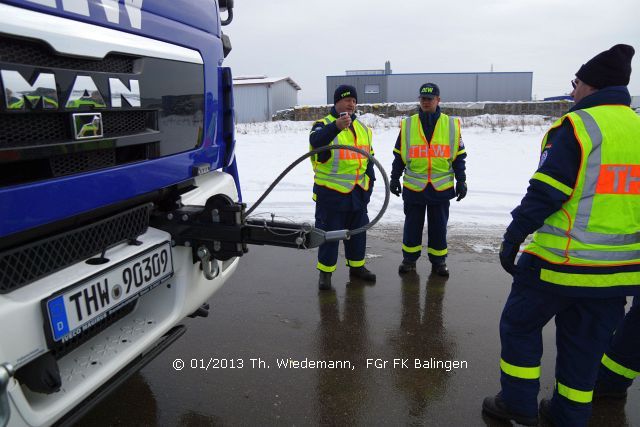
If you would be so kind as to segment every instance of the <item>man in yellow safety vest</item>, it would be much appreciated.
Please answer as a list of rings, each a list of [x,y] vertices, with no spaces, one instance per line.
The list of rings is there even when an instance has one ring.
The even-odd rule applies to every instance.
[[[501,354],[501,392],[483,401],[483,412],[495,417],[528,425],[538,425],[538,414],[556,426],[586,426],[591,413],[591,405],[599,367],[612,333],[622,318],[627,295],[640,295],[640,117],[629,108],[631,99],[626,86],[629,82],[634,48],[620,44],[599,54],[580,67],[572,83],[575,106],[553,124],[542,140],[539,166],[521,203],[512,213],[513,220],[506,230],[500,252],[500,260],[504,269],[513,275],[513,283],[500,320]],[[542,328],[555,316],[557,353],[553,397],[537,403],[542,353]],[[514,266],[520,245],[531,232],[534,237]]]
[[[371,162],[365,155],[349,150],[340,149],[321,152],[311,158],[314,174],[313,198],[316,202],[315,223],[316,227],[325,231],[347,229],[352,230],[368,224],[367,206],[369,202],[375,178]],[[311,149],[322,147],[332,144],[354,146],[372,154],[372,130],[359,121],[356,116],[357,94],[355,86],[341,85],[334,92],[334,105],[329,115],[317,121],[313,124],[309,139]],[[350,277],[368,282],[375,282],[376,276],[365,267],[366,232],[361,232],[344,241],[346,263],[349,268]],[[337,266],[338,242],[328,242],[321,245],[318,250],[319,290],[331,290],[331,277]]]
[[[405,218],[402,247],[403,260],[399,267],[400,275],[416,271],[416,261],[421,256],[423,227],[426,213],[428,238],[427,251],[429,260],[432,264],[432,272],[445,277],[450,275],[445,261],[448,251],[446,237],[450,200],[457,197],[457,201],[463,200],[467,193],[465,166],[466,151],[461,138],[460,120],[441,113],[439,105],[440,99],[440,89],[435,83],[425,83],[419,88],[420,111],[416,114],[401,121],[401,130],[395,145],[390,184],[392,193],[403,198]],[[400,177],[404,172],[403,187],[400,183]]]

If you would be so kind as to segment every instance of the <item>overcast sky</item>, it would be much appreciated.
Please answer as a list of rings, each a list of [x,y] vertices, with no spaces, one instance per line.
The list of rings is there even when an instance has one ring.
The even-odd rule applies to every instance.
[[[230,36],[233,49],[224,64],[233,68],[233,75],[266,75],[270,77],[290,77],[303,88],[298,94],[298,104],[324,104],[326,100],[326,75],[342,75],[350,69],[383,69],[385,61],[390,60],[393,73],[450,72],[489,72],[493,64],[493,71],[533,71],[533,98],[566,94],[571,90],[570,82],[581,65],[596,54],[618,43],[631,44],[637,51],[632,63],[633,71],[629,88],[632,95],[640,95],[640,0],[452,0],[435,2],[430,0],[272,0],[235,0],[234,21],[222,29]]]

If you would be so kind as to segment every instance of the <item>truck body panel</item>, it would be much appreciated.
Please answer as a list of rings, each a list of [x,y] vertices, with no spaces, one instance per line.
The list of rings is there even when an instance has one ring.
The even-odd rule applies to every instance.
[[[138,55],[135,73],[90,72],[74,74],[88,74],[95,82],[104,98],[108,98],[109,88],[104,88],[99,84],[107,78],[120,78],[125,84],[134,77],[139,80],[142,103],[141,109],[148,111],[156,107],[156,133],[148,132],[138,136],[137,141],[123,141],[116,138],[106,138],[80,144],[72,140],[61,141],[57,149],[74,149],[78,152],[91,143],[101,148],[119,147],[144,142],[151,145],[161,137],[172,138],[171,132],[181,134],[183,123],[191,121],[190,126],[198,128],[193,133],[192,150],[165,156],[162,145],[154,158],[139,158],[152,162],[153,166],[133,161],[125,165],[83,174],[91,174],[92,188],[86,186],[87,177],[81,175],[54,177],[43,181],[28,177],[22,182],[0,188],[0,206],[10,207],[0,226],[0,236],[4,236],[73,216],[103,206],[144,194],[155,189],[193,178],[192,167],[205,163],[213,170],[227,166],[224,162],[228,146],[217,133],[220,124],[219,67],[223,56],[220,39],[214,34],[197,29],[142,9],[141,30],[109,22],[99,1],[88,2],[91,16],[76,14],[26,1],[14,0],[10,2],[60,16],[60,18],[38,13],[40,19],[55,23],[48,28],[59,37],[53,48],[63,49],[66,54],[77,55],[90,46],[105,45],[127,55]],[[182,48],[182,61],[177,66],[172,58],[165,61],[166,72],[147,74],[144,67],[158,69],[146,64],[155,60],[152,55],[179,56],[160,49],[154,53],[151,49],[145,50],[146,56],[141,56],[140,40],[167,42],[169,34],[173,48]],[[2,69],[20,69],[25,79],[34,78],[35,73],[52,73],[61,89],[58,98],[63,100],[70,89],[72,74],[50,67],[17,67],[0,62]],[[99,41],[82,35],[101,31],[102,26],[139,34],[118,47],[103,41],[113,39],[108,32]],[[186,78],[178,72],[186,66],[184,60],[190,52],[191,61],[200,62],[202,66],[190,67],[188,72],[198,74],[204,89],[189,89],[186,83],[170,85],[166,83]],[[9,6],[0,4],[0,17],[5,17],[0,28],[4,28],[11,22],[17,26],[25,19],[14,19]],[[199,2],[194,2],[194,8],[183,5],[179,19],[187,20],[206,6]],[[21,156],[28,162],[28,155],[23,146],[19,151],[0,147],[0,159]],[[147,0],[143,5],[147,5],[155,11],[169,13],[176,5],[167,10],[158,5],[162,3]],[[217,9],[212,2],[204,2],[212,6],[209,14],[201,14],[199,20],[208,18],[218,20]],[[134,109],[123,100],[120,111],[130,111]],[[12,112],[16,115],[25,115],[30,112]],[[53,156],[56,148],[48,147]],[[107,107],[104,112],[117,110]],[[121,4],[120,10],[123,15],[125,9]],[[73,111],[66,107],[59,111]],[[41,151],[43,143],[36,147]]]
[[[218,259],[203,256],[187,242],[176,243],[172,235],[150,225],[150,216],[169,217],[172,210],[187,205],[204,205],[214,198],[239,203],[240,190],[234,153],[234,123],[231,71],[221,65],[230,45],[223,42],[218,2],[209,0],[1,0],[0,5],[0,299],[0,424],[46,426],[69,416],[101,390],[146,363],[181,334],[174,333],[186,315],[206,315],[206,302],[238,268],[237,256]]]

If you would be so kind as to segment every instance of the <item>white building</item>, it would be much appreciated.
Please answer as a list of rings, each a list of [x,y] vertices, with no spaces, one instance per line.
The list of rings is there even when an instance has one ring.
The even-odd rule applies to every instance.
[[[265,76],[252,76],[250,77],[234,77],[233,82],[235,115],[237,123],[245,123],[271,121],[271,116],[280,110],[292,108],[297,104],[297,91],[301,90],[301,87],[289,77],[270,78]]]

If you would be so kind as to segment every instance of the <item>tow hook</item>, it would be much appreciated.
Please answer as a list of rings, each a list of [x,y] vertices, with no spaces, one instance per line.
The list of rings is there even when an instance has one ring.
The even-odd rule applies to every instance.
[[[201,262],[203,273],[206,279],[211,280],[215,279],[220,273],[220,269],[217,261],[211,257],[209,250],[204,246],[200,246],[197,251],[197,255]]]
[[[7,389],[9,381],[15,372],[11,364],[7,363],[0,365],[0,427],[4,427],[7,425],[10,418],[10,409],[9,405]]]

